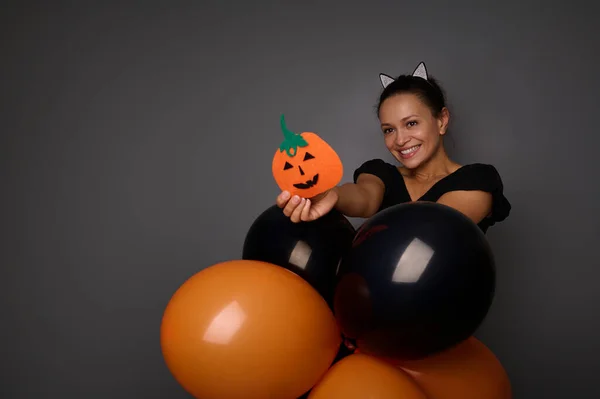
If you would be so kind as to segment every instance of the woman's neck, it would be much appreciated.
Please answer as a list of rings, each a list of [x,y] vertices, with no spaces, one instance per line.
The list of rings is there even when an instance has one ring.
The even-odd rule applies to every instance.
[[[417,179],[418,180],[425,181],[436,180],[452,173],[458,169],[460,165],[452,161],[447,154],[442,145],[432,157],[425,163],[414,169],[409,169],[403,168],[403,174]]]

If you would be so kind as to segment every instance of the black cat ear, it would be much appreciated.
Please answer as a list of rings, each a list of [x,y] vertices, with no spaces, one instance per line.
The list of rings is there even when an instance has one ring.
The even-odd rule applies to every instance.
[[[381,83],[383,87],[384,88],[385,88],[396,80],[385,74],[381,74],[379,75]]]
[[[424,62],[421,62],[417,67],[412,74],[412,76],[416,77],[420,77],[426,80],[428,80],[427,71]]]

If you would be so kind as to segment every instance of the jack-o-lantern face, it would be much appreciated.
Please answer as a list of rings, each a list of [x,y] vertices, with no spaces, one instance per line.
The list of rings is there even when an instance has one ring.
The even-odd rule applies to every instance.
[[[305,132],[298,134],[294,133],[287,129],[283,114],[280,121],[284,139],[279,148],[275,153],[272,164],[272,172],[276,182],[282,191],[288,190],[292,195],[298,195],[304,198],[311,198],[336,186],[343,177],[343,168],[341,160],[332,147],[316,134],[311,132]]]

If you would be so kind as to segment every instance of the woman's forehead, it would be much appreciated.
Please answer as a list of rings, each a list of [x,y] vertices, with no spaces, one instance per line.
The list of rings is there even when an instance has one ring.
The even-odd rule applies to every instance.
[[[421,115],[428,111],[427,107],[415,94],[400,94],[387,98],[380,108],[380,117],[383,119],[402,119],[410,116],[411,115]]]

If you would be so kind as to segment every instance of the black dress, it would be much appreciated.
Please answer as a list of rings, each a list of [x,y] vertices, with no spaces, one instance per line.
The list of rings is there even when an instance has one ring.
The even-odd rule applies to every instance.
[[[436,202],[444,194],[451,191],[468,190],[481,190],[492,194],[493,202],[491,215],[481,221],[478,225],[484,233],[494,224],[507,218],[512,206],[503,193],[503,185],[500,175],[494,166],[486,164],[476,163],[462,166],[457,170],[438,181],[421,197],[416,201],[427,201]],[[374,175],[381,179],[385,186],[385,192],[379,211],[394,205],[412,201],[403,177],[397,167],[380,159],[373,159],[362,164],[354,173],[354,183],[358,180],[359,175],[365,173]]]

